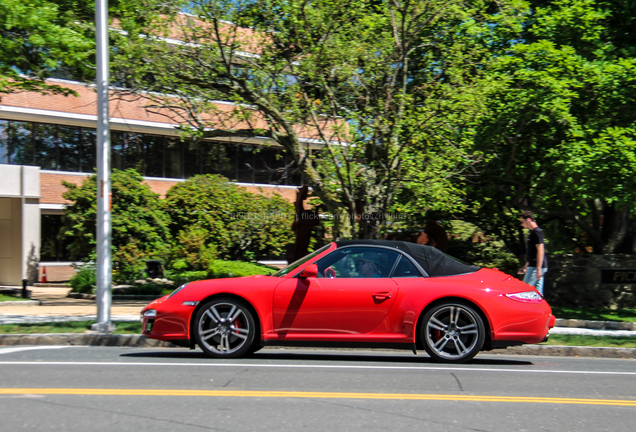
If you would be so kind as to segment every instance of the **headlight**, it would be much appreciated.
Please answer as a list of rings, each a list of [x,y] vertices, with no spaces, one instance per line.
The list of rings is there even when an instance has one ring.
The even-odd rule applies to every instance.
[[[173,296],[188,285],[188,283],[185,283],[173,291],[168,297],[169,298]]]
[[[145,317],[156,317],[157,313],[157,311],[153,309],[150,309],[145,311],[143,313],[144,318]]]
[[[511,294],[506,294],[506,297],[510,298],[510,299],[522,302],[528,302],[537,303],[543,301],[543,297],[536,291],[528,291],[526,292],[517,293]]]

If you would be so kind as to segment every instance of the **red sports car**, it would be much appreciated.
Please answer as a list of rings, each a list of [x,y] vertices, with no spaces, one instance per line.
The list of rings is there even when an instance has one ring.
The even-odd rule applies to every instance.
[[[331,243],[272,275],[198,281],[184,284],[169,295],[153,301],[142,310],[143,332],[146,336],[193,348],[197,344],[208,356],[223,358],[240,357],[269,345],[337,347],[383,347],[425,350],[433,359],[444,362],[467,362],[482,350],[546,341],[555,319],[547,302],[534,288],[497,270],[481,268],[462,263],[432,247],[397,241],[354,240]]]

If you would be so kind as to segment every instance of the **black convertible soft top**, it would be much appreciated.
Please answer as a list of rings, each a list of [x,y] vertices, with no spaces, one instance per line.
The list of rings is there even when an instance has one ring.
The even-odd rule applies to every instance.
[[[433,247],[419,244],[401,241],[375,240],[347,240],[335,242],[338,248],[348,246],[368,246],[372,245],[388,247],[398,249],[404,252],[413,258],[427,273],[430,277],[441,276],[448,276],[472,273],[478,271],[480,267],[466,264],[448,255]]]

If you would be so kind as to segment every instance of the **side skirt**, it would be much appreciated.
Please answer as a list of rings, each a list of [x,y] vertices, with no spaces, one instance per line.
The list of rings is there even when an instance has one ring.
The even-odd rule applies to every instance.
[[[261,346],[268,346],[298,347],[315,348],[365,348],[369,349],[380,348],[385,349],[408,350],[414,351],[414,343],[381,343],[347,342],[312,341],[283,341],[261,340]]]

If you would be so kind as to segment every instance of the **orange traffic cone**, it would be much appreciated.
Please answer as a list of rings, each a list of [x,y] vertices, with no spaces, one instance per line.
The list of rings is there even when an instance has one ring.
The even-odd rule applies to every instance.
[[[48,281],[47,279],[46,268],[44,265],[42,268],[42,274],[41,283],[47,283]]]

